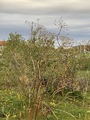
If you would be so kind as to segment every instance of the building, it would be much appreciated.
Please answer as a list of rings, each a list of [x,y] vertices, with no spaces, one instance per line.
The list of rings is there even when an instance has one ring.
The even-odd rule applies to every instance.
[[[6,41],[1,41],[0,39],[0,48],[2,48],[6,43]]]
[[[6,41],[1,41],[0,39],[0,46],[2,46],[6,44]]]
[[[1,54],[1,50],[2,52],[3,47],[6,43],[6,41],[4,41],[0,40],[0,56]]]

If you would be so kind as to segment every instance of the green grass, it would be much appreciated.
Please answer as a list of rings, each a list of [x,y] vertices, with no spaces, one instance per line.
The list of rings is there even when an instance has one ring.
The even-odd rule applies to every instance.
[[[90,95],[89,94],[84,98],[86,99],[80,100],[73,100],[72,98],[68,99],[60,98],[58,96],[58,100],[54,100],[54,102],[48,101],[48,104],[50,104],[50,106],[53,112],[49,115],[48,116],[47,120],[90,120],[90,110],[89,106],[90,102],[89,103],[90,99]],[[19,93],[18,93],[13,90],[0,90],[0,114],[5,114],[5,118],[1,117],[0,116],[0,120],[27,120],[29,119],[28,116],[29,113],[27,107],[28,109],[26,102],[26,101],[23,96]],[[42,116],[40,119],[41,120],[43,120]],[[9,119],[6,119],[7,118]]]
[[[0,118],[0,120],[6,120],[6,118],[9,118],[9,120],[15,120],[13,119],[18,120],[23,119],[23,117],[26,117],[26,112],[27,114],[26,110],[27,112],[25,100],[23,96],[19,93],[18,93],[13,90],[0,90],[0,114],[5,114],[5,118]]]

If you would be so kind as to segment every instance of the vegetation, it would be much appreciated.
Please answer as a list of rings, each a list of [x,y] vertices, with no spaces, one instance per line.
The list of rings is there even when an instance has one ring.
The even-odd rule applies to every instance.
[[[50,33],[41,25],[32,23],[31,30],[31,38],[27,41],[22,38],[22,36],[16,33],[15,34],[11,33],[9,36],[7,43],[3,48],[2,53],[0,60],[0,77],[1,75],[0,82],[0,119],[3,120],[58,120],[62,119],[69,120],[90,120],[90,94],[89,96],[90,90],[90,57],[89,53],[80,52],[80,50],[76,48],[72,47],[68,49],[66,49],[68,45],[70,45],[72,41],[66,36],[61,36],[61,32],[65,25],[62,20],[59,24],[59,31],[57,35]],[[58,44],[56,49],[55,44],[56,40]],[[58,40],[61,39],[61,41]]]

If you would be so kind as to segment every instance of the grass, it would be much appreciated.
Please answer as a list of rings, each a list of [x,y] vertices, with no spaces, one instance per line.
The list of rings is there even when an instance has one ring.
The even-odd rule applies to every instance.
[[[23,96],[20,95],[20,93],[18,93],[13,90],[0,90],[0,99],[1,97],[0,102],[0,114],[4,114],[5,116],[5,118],[4,118],[1,117],[0,120],[9,120],[8,119],[10,120],[15,120],[13,119],[17,120],[15,119],[19,120],[23,118],[21,117],[26,117],[27,109],[26,108],[26,104]],[[7,119],[6,118],[7,118],[9,118]]]
[[[90,120],[90,96],[88,93],[87,97],[84,97],[87,99],[79,100],[77,99],[73,100],[73,99],[68,97],[67,99],[62,98],[58,97],[58,100],[48,101],[49,104],[52,110],[52,112],[49,116],[48,114],[47,120]],[[5,116],[4,117],[0,117],[0,120],[26,120],[30,119],[28,117],[28,109],[26,101],[22,95],[13,90],[0,90],[0,116],[1,114],[5,114]],[[43,120],[42,116],[40,119],[41,120]],[[83,103],[84,101],[84,105]],[[60,102],[57,102],[58,101]]]

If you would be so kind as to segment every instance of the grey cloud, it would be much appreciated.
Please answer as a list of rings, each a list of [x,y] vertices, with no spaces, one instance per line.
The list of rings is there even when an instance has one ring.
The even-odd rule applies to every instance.
[[[73,0],[76,3],[70,2],[71,0],[63,0],[62,2],[59,0],[54,1],[52,0],[45,0],[47,1],[39,0],[25,0],[27,1],[21,0],[15,0],[17,1],[13,0],[14,2],[14,3],[10,0],[8,0],[10,2],[6,2],[8,1],[6,0],[2,0],[1,2],[0,0],[0,37],[4,38],[3,37],[5,33],[6,38],[9,32],[18,32],[24,35],[24,36],[28,36],[29,34],[28,35],[27,31],[29,32],[29,30],[28,27],[25,27],[25,20],[31,21],[35,21],[36,19],[40,19],[40,23],[44,25],[50,30],[54,32],[57,31],[53,23],[55,19],[60,19],[61,16],[64,16],[64,20],[67,24],[68,25],[70,30],[69,32],[72,38],[79,39],[81,35],[82,36],[81,39],[90,39],[90,6],[90,0],[84,0],[86,1],[80,0]],[[34,7],[34,3],[33,5],[34,1],[35,2],[35,6]],[[31,1],[32,1],[30,5],[29,2]],[[53,4],[56,2],[58,4]],[[40,6],[37,5],[40,3]],[[42,5],[44,4],[45,2],[45,5]],[[41,4],[42,2],[43,4]],[[26,30],[27,28],[28,30]],[[26,35],[25,33],[26,31]]]
[[[30,30],[25,26],[19,25],[19,26],[17,25],[13,26],[14,25],[9,26],[11,25],[1,26],[0,24],[0,39],[8,39],[8,37],[11,32],[15,33],[16,32],[20,34],[22,34],[23,37],[27,39],[30,37]]]
[[[0,12],[4,13],[17,14],[25,14],[30,15],[28,14],[35,15],[54,15],[67,14],[71,15],[72,14],[89,14],[90,8],[89,6],[90,2],[87,4],[86,5],[88,6],[84,6],[82,5],[78,7],[78,3],[77,5],[74,5],[73,3],[63,4],[65,3],[61,4],[60,3],[55,5],[50,2],[48,6],[48,1],[47,4],[44,6],[40,6],[40,7],[37,5],[34,6],[32,1],[31,5],[29,2],[24,3],[20,2],[22,3],[17,3],[17,1],[14,5],[13,2],[6,3],[2,2],[0,5]],[[81,7],[82,6],[84,7]]]
[[[43,8],[35,8],[37,9],[31,8],[26,8],[24,9],[19,7],[15,8],[17,7],[4,8],[4,6],[0,11],[2,13],[18,14],[35,15],[55,15],[66,14],[70,15],[75,14],[75,15],[82,14],[80,15],[84,14],[85,14],[85,15],[90,13],[90,9],[82,10],[78,10],[67,7],[67,8],[56,6],[58,7],[50,7],[48,8],[46,7],[42,9]]]

